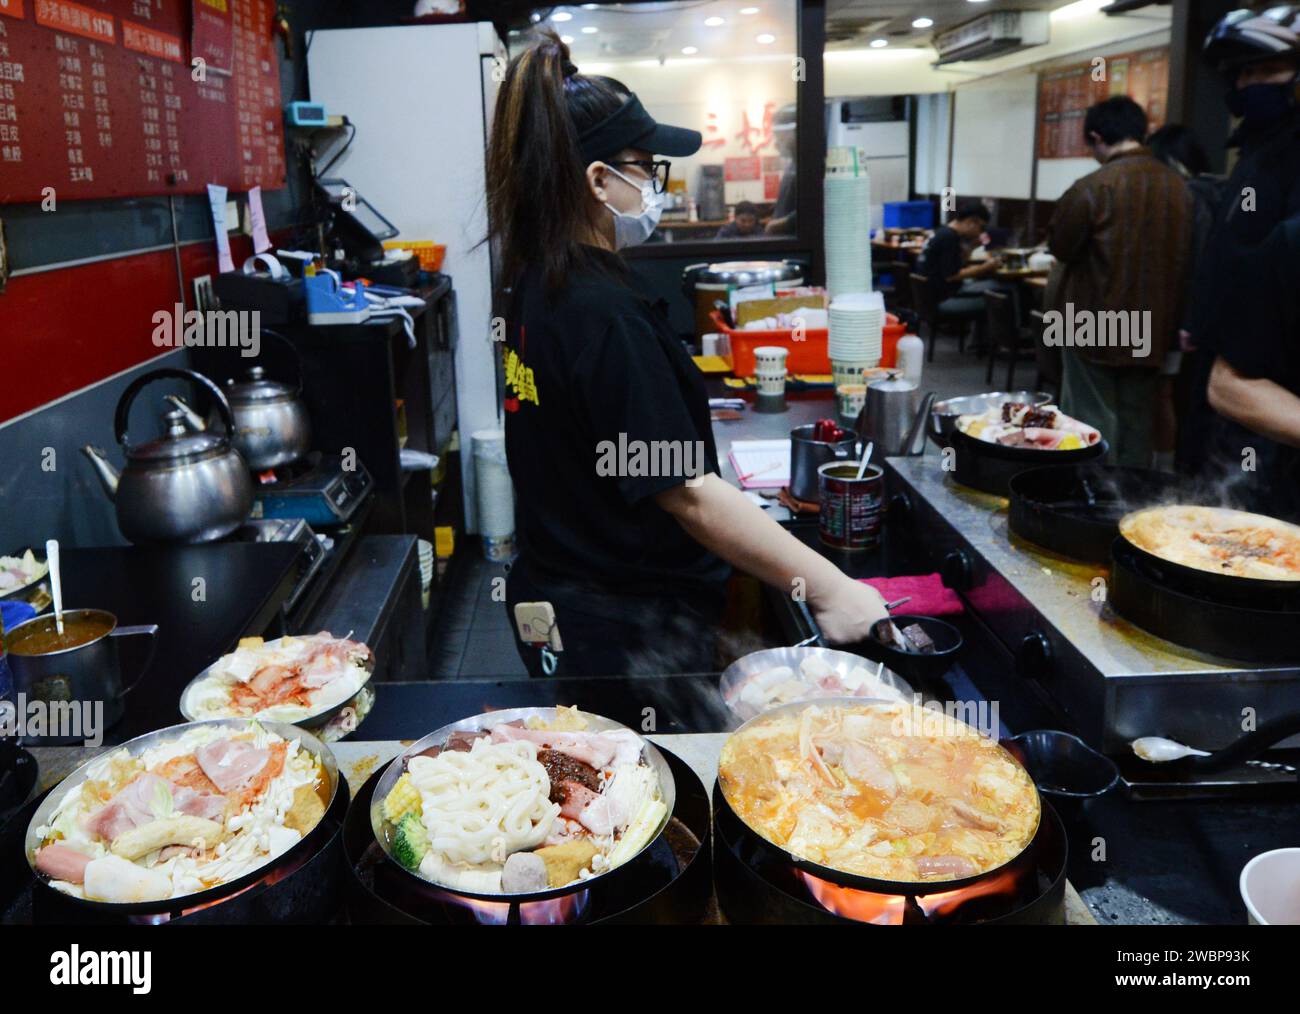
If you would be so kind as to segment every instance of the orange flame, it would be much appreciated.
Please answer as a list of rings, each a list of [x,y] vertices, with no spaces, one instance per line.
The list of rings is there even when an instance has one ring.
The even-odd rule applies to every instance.
[[[800,870],[800,876],[818,903],[830,913],[852,920],[879,925],[901,925],[910,898],[927,917],[943,917],[949,915],[974,898],[993,895],[1014,895],[1018,878],[1013,871],[1004,871],[963,888],[915,896],[880,894],[836,884]]]
[[[518,904],[520,923],[524,925],[558,925],[570,923],[577,920],[587,908],[587,891],[583,890],[559,897]],[[510,918],[511,902],[499,902],[456,896],[448,896],[472,913],[479,924],[488,925],[506,925]]]

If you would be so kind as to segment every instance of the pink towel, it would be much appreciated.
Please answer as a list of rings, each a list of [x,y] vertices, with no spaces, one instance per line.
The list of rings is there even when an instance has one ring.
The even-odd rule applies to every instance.
[[[898,608],[898,613],[936,617],[958,614],[965,610],[958,595],[952,590],[943,585],[939,573],[920,575],[863,579],[864,583],[876,588],[888,603],[911,595],[911,601]]]

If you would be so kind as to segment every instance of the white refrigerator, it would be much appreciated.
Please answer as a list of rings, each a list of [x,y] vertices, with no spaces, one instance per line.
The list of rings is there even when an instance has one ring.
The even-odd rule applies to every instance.
[[[355,139],[328,174],[345,179],[400,230],[399,239],[430,240],[447,245],[442,270],[451,276],[456,296],[458,331],[454,357],[466,524],[469,532],[478,532],[471,433],[498,425],[497,347],[492,341],[491,314],[492,263],[486,237],[485,170],[486,146],[498,79],[505,64],[505,50],[490,23],[325,30],[310,33],[307,55],[311,98],[333,114],[346,115],[356,128]]]

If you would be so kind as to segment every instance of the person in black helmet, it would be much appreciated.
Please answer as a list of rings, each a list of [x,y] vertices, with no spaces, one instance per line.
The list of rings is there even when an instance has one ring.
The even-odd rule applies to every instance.
[[[1228,143],[1240,151],[1240,159],[1225,186],[1198,275],[1198,299],[1191,321],[1191,342],[1196,348],[1204,399],[1187,431],[1186,459],[1214,478],[1233,481],[1237,495],[1256,511],[1300,520],[1300,283],[1300,100],[1300,4],[1292,3],[1257,12],[1237,10],[1222,18],[1207,38],[1204,55],[1228,79],[1228,110],[1241,121]]]
[[[529,614],[528,630],[516,646],[531,675],[600,676],[715,671],[713,647],[731,565],[783,591],[804,597],[828,641],[861,641],[886,613],[879,593],[849,577],[777,524],[737,488],[720,478],[706,389],[661,306],[642,297],[619,251],[647,240],[655,228],[670,167],[662,156],[691,156],[702,144],[699,132],[657,123],[624,84],[606,77],[580,74],[561,39],[545,31],[536,44],[511,59],[498,94],[488,155],[488,210],[503,283],[506,453],[514,484],[520,556],[507,577],[506,604]]]

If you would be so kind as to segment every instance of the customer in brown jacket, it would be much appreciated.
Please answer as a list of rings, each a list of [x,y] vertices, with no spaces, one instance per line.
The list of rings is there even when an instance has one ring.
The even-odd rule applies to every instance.
[[[1088,108],[1084,122],[1085,138],[1101,168],[1077,181],[1059,201],[1049,227],[1049,249],[1058,260],[1047,293],[1044,342],[1062,347],[1064,366],[1060,404],[1065,412],[1099,428],[1111,445],[1112,462],[1150,468],[1153,454],[1152,434],[1160,370],[1180,322],[1193,226],[1193,201],[1184,181],[1175,171],[1158,161],[1142,143],[1148,129],[1144,110],[1127,96],[1115,96]]]

